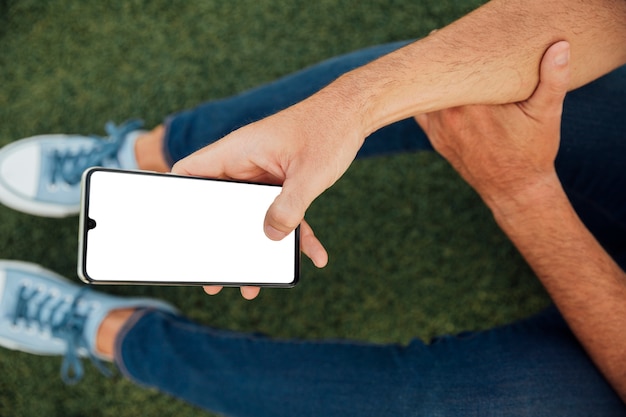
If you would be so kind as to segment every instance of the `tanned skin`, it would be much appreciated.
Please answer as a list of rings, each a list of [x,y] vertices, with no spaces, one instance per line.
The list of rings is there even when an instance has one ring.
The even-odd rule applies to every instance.
[[[567,42],[559,42],[549,49],[542,63],[540,83],[533,95],[525,102],[499,106],[466,106],[419,116],[418,120],[434,146],[478,192],[492,211],[497,222],[526,259],[553,299],[574,333],[602,372],[624,401],[626,401],[626,335],[623,330],[626,325],[626,275],[604,250],[583,224],[573,209],[558,179],[554,165],[559,145],[562,104],[570,82],[569,49]]]

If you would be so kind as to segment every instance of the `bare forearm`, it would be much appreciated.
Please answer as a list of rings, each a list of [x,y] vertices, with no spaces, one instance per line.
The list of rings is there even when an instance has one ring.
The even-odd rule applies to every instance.
[[[596,364],[619,394],[626,402],[626,331],[626,275],[606,253],[584,226],[573,210],[555,175],[552,180],[539,184],[527,193],[486,199],[492,209],[499,224],[529,263],[550,294],[573,331]]]
[[[548,46],[559,40],[569,40],[572,51],[572,88],[582,85],[626,62],[626,0],[493,0],[468,15],[431,35],[352,72],[339,79],[331,88],[337,90],[337,94],[349,97],[363,117],[362,123],[365,135],[392,122],[421,113],[467,104],[494,104],[520,101],[530,96],[537,83],[539,61]]]
[[[530,65],[522,59],[515,68],[505,65],[490,77],[494,88],[488,89],[482,73],[469,75],[485,92],[466,87],[464,93],[473,100],[516,100],[528,94],[526,87],[530,84],[531,95],[525,101],[495,106],[463,106],[418,116],[417,120],[429,137],[434,148],[451,163],[460,174],[480,195],[493,212],[496,220],[531,266],[554,300],[571,328],[597,365],[620,395],[626,401],[626,331],[626,276],[580,221],[563,190],[554,166],[559,147],[563,101],[569,87],[581,84],[621,63],[622,55],[603,48],[604,44],[595,46],[603,64],[581,66],[581,49],[592,56],[593,42],[600,34],[585,23],[593,19],[594,14],[588,9],[589,16],[569,32],[544,35],[532,30],[530,45],[544,45],[562,37],[571,42],[557,42],[538,52],[531,48],[526,56]],[[510,70],[526,66],[527,72],[521,71],[516,87],[510,90],[500,77],[504,73],[515,80]],[[536,66],[537,80],[530,75],[530,68]],[[568,5],[582,7],[579,1],[569,1]],[[602,3],[615,4],[601,0],[593,2],[596,8]],[[556,5],[559,0],[547,0],[545,4]],[[584,26],[588,37],[579,37]],[[578,54],[578,66],[574,65],[576,49]],[[506,6],[518,2],[512,1],[505,3],[498,1]],[[536,53],[541,61],[534,63]],[[563,16],[548,26],[556,25]],[[598,29],[607,32],[607,25]],[[511,52],[518,58],[522,57],[516,52]],[[494,63],[487,60],[488,67]]]

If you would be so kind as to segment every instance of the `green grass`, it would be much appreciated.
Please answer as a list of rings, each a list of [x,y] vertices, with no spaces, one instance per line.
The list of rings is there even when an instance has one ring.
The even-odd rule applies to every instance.
[[[74,1],[0,0],[0,145],[35,134],[55,132],[102,133],[104,121],[142,117],[150,127],[171,112],[241,91],[331,56],[378,43],[421,37],[481,4],[480,0],[315,0],[164,1],[158,0]],[[416,154],[356,162],[340,182],[316,201],[307,216],[332,256],[329,266],[321,271],[304,262],[301,283],[293,290],[265,290],[253,303],[242,300],[233,288],[211,299],[195,288],[133,287],[106,287],[113,294],[158,296],[179,306],[187,315],[203,323],[283,337],[322,338],[351,338],[381,342],[406,342],[415,337],[427,340],[434,335],[490,327],[528,315],[547,305],[547,297],[527,267],[496,226],[480,200],[436,154]],[[66,387],[59,378],[60,358],[38,357],[2,349],[0,353],[0,416],[200,416],[209,414],[150,389],[136,386],[119,376],[106,380],[87,362],[86,378],[76,386]],[[57,220],[30,217],[0,206],[0,258],[32,261],[75,279],[77,218]]]

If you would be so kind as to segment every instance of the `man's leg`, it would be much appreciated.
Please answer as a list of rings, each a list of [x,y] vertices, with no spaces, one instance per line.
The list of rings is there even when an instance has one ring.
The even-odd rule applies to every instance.
[[[100,351],[96,341],[102,323],[116,317],[117,311],[132,311],[139,308],[153,308],[162,311],[174,311],[173,307],[159,300],[144,298],[127,298],[117,297],[93,291],[86,285],[77,285],[53,272],[34,264],[25,262],[0,260],[0,346],[35,354],[63,356],[61,376],[66,383],[74,383],[82,378],[83,370],[80,357],[87,356],[103,373],[107,373],[108,369],[101,365],[100,359],[111,359],[105,352]]]
[[[163,153],[163,146],[165,129],[163,125],[159,125],[147,132],[139,136],[135,144],[135,153],[138,169],[158,172],[169,172],[171,168]]]
[[[182,317],[160,312],[137,310],[120,330],[115,347],[115,360],[124,374],[140,384],[153,387],[211,411],[231,416],[469,416],[626,416],[626,408],[592,364],[555,309],[551,308],[536,317],[489,331],[438,338],[428,345],[416,340],[407,346],[382,345],[345,341],[276,340],[257,335],[232,332],[200,326]]]
[[[67,382],[76,382],[83,374],[79,356],[89,356],[104,373],[98,359],[114,360],[125,374],[138,383],[150,386],[212,411],[234,416],[411,416],[552,416],[625,415],[625,407],[594,367],[554,308],[535,317],[493,330],[439,338],[428,345],[416,340],[406,346],[332,340],[328,341],[278,340],[261,336],[215,329],[197,324],[179,315],[171,306],[157,300],[114,297],[74,284],[51,272],[34,265],[21,262],[0,261],[0,345],[37,354],[64,356],[61,374]]]

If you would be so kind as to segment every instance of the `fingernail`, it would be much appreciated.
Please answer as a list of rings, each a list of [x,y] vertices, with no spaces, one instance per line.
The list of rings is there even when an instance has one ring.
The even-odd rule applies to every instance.
[[[270,225],[265,225],[265,234],[272,240],[279,241],[277,240],[282,240],[286,235],[285,233],[275,228]]]
[[[570,52],[569,48],[568,48],[563,51],[557,54],[554,60],[555,65],[560,66],[564,66],[568,64],[570,56]]]

